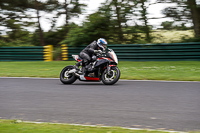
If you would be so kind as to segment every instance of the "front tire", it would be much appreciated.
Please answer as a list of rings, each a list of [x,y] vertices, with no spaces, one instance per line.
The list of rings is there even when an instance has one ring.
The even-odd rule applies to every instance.
[[[73,66],[65,66],[67,67],[63,68],[60,74],[60,81],[64,84],[70,84],[74,83],[77,79],[74,73],[67,73],[71,70],[76,68]]]
[[[114,84],[119,80],[120,76],[120,71],[118,67],[116,66],[112,67],[111,66],[110,74],[107,73],[107,69],[105,69],[101,76],[102,76],[102,82],[106,85],[113,85]]]

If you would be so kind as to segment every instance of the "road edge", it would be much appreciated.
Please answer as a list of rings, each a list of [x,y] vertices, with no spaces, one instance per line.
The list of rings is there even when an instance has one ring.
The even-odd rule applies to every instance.
[[[161,80],[131,80],[123,79],[119,79],[119,81],[123,81],[136,82],[195,82],[200,83],[200,81],[175,81]],[[0,80],[2,78],[7,79],[5,78],[10,79],[43,79],[41,80],[45,79],[58,80],[60,79],[58,78],[48,78],[34,77],[0,77]]]
[[[41,122],[29,121],[25,121],[18,119],[17,118],[16,123],[22,123],[20,122],[35,124],[46,124],[44,123],[53,124],[66,125],[79,126],[94,127],[104,127],[111,128],[116,126],[109,126],[97,125],[93,125],[79,124],[62,123],[58,123],[46,122]],[[187,132],[182,131],[168,130],[164,130],[154,129],[140,128],[132,128],[124,127],[120,127],[120,128],[132,130],[139,130],[154,131],[168,132],[171,133],[189,133]]]

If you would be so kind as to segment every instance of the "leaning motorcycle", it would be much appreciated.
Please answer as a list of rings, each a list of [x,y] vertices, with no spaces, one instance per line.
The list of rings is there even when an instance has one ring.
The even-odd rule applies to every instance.
[[[112,49],[108,49],[102,53],[97,54],[96,59],[93,59],[88,66],[90,67],[86,69],[84,65],[83,67],[81,64],[80,71],[83,71],[85,68],[84,73],[77,72],[76,68],[75,70],[75,65],[70,65],[63,68],[60,74],[60,81],[64,84],[71,84],[75,82],[78,78],[81,81],[97,81],[101,82],[101,81],[106,85],[112,85],[116,83],[119,80],[120,76],[120,71],[118,67],[117,68],[118,60],[117,56],[115,53]],[[72,55],[73,58],[78,62],[82,61],[82,59],[77,55]]]

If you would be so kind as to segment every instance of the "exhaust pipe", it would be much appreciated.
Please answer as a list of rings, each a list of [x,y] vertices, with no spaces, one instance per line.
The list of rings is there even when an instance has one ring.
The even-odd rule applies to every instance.
[[[78,77],[79,78],[80,76],[81,75],[76,72],[76,69],[73,69],[69,71],[68,74],[74,73],[76,77]]]
[[[76,69],[73,69],[68,72],[69,74],[77,72],[76,71]]]

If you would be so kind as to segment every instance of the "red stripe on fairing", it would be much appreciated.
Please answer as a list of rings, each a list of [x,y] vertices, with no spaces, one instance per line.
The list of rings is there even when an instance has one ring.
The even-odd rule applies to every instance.
[[[101,57],[103,58],[99,58],[96,60],[106,59],[112,61],[114,61],[109,58],[107,58]]]
[[[85,77],[86,80],[99,81],[99,78],[89,77]]]

